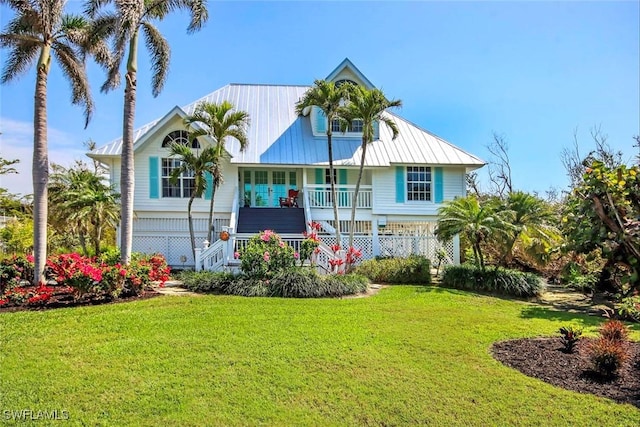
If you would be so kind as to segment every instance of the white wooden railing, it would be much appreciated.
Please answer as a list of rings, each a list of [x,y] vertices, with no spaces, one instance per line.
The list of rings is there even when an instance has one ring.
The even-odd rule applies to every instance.
[[[329,208],[333,206],[330,186],[322,185],[308,185],[303,189],[306,195],[305,200],[311,208]],[[355,185],[337,185],[337,199],[339,208],[351,208],[355,191]],[[370,209],[372,206],[372,185],[361,185],[359,190],[356,208]]]
[[[217,240],[214,244],[203,249],[199,248],[196,248],[195,270],[198,271],[204,270],[213,271],[219,271],[225,263],[227,242],[222,240]]]

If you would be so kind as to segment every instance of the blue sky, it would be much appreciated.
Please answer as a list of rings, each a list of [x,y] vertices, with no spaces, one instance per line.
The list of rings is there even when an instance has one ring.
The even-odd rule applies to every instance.
[[[210,20],[200,33],[186,35],[187,16],[177,15],[159,25],[172,48],[171,71],[162,94],[156,99],[151,96],[149,64],[143,52],[139,68],[136,128],[163,115],[176,105],[183,106],[229,83],[311,84],[314,79],[326,77],[346,56],[389,97],[403,100],[404,106],[398,114],[468,151],[489,161],[486,145],[491,142],[493,131],[503,135],[510,145],[514,184],[518,189],[543,192],[552,186],[563,190],[568,183],[559,157],[563,147],[571,146],[575,132],[584,154],[592,148],[590,130],[598,126],[608,137],[609,143],[631,160],[638,152],[631,137],[640,134],[640,3],[635,2],[269,2],[222,1],[209,3]],[[70,106],[70,89],[55,64],[49,80],[49,144],[51,160],[65,165],[84,155],[83,142],[91,138],[101,145],[121,136],[123,89],[102,95],[98,90],[105,76],[93,63],[88,67],[97,110],[88,128],[84,129],[81,109]],[[2,158],[21,158],[21,176],[2,176],[0,185],[16,193],[31,193],[30,166],[31,161],[34,76],[33,69],[19,80],[0,87],[0,141]],[[0,6],[0,21],[3,27],[12,15],[6,8]],[[76,10],[82,5],[74,0],[68,6]]]

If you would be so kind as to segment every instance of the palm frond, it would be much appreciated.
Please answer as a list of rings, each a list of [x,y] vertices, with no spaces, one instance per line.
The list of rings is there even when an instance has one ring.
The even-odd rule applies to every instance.
[[[41,47],[37,41],[30,39],[28,40],[20,40],[14,45],[7,58],[0,79],[0,83],[4,84],[23,74],[36,60]],[[9,35],[2,34],[0,37],[0,46],[11,46],[15,39]]]
[[[161,91],[165,83],[169,67],[170,53],[170,46],[159,31],[151,24],[147,22],[143,22],[142,27],[145,37],[145,45],[151,57],[152,65],[152,93],[154,97],[157,97]]]
[[[82,105],[84,108],[85,124],[85,128],[87,127],[92,115],[94,106],[90,91],[90,89],[85,67],[78,57],[78,53],[74,51],[71,47],[56,40],[52,45],[52,51],[64,74],[71,85],[72,91],[72,104],[77,105]]]

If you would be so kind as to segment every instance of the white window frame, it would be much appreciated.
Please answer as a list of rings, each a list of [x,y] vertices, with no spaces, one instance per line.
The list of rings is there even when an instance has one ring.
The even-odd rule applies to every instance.
[[[195,189],[195,176],[192,171],[182,173],[174,185],[170,180],[172,171],[180,166],[180,160],[175,158],[161,158],[161,192],[162,198],[169,198],[173,199],[178,198],[189,198]]]
[[[405,201],[411,203],[418,203],[433,202],[434,190],[433,169],[429,166],[406,166],[405,171],[405,188],[406,192],[405,197]],[[425,198],[420,200],[420,194],[424,194]],[[410,175],[412,179],[410,181]]]

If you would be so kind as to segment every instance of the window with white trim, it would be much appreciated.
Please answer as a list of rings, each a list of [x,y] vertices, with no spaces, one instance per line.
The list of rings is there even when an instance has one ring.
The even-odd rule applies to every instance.
[[[175,183],[171,182],[171,177],[174,170],[180,167],[181,162],[179,159],[171,158],[162,158],[162,197],[171,198],[189,198],[195,190],[195,177],[193,171],[182,172]]]
[[[177,143],[184,146],[189,146],[192,148],[197,149],[201,148],[198,140],[194,139],[190,144],[189,141],[189,136],[187,131],[183,130],[177,130],[171,132],[163,138],[162,147],[166,148],[170,148],[173,143]]]
[[[406,171],[407,201],[432,201],[432,178],[431,167],[419,166],[407,166]]]
[[[362,133],[363,129],[363,121],[360,119],[353,119],[349,124],[346,132]],[[340,121],[338,119],[334,119],[331,124],[332,128],[332,132],[342,132],[341,125]]]

